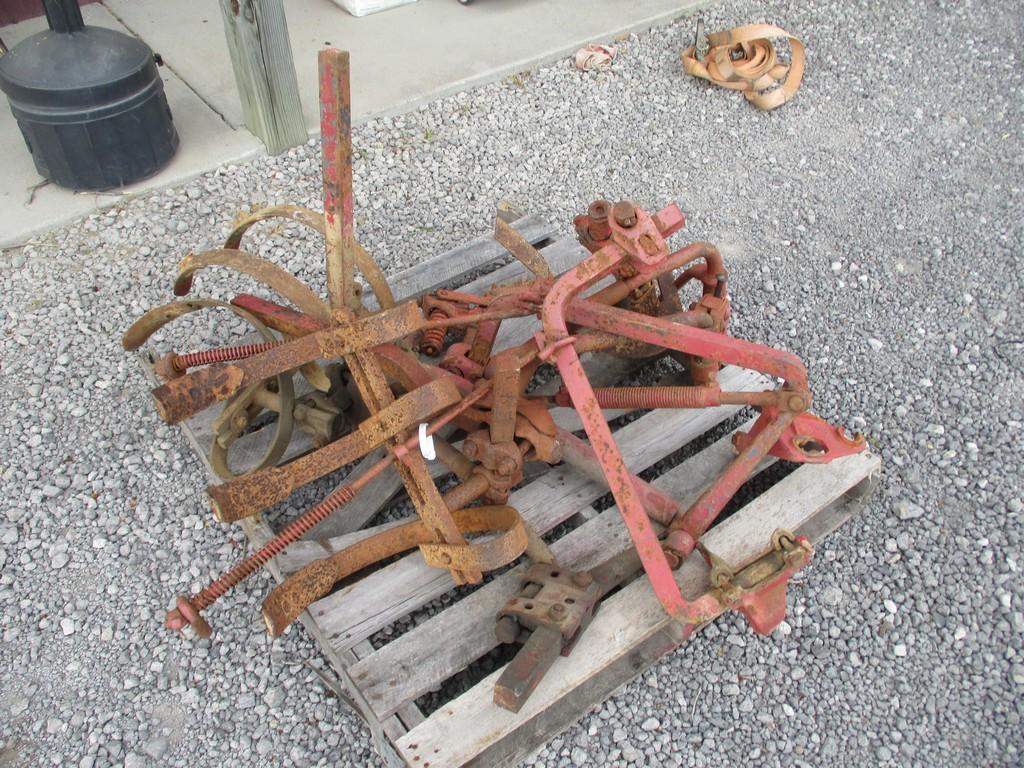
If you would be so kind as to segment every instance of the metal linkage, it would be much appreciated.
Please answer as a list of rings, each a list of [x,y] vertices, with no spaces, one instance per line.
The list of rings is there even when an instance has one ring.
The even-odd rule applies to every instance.
[[[180,422],[221,401],[226,404],[216,424],[221,450],[242,435],[260,414],[273,414],[276,438],[260,465],[208,489],[214,515],[222,522],[240,521],[287,499],[294,491],[382,447],[386,455],[357,479],[345,482],[255,553],[191,598],[179,597],[166,626],[211,633],[202,611],[316,525],[342,508],[389,466],[397,470],[418,516],[305,567],[276,587],[263,604],[268,630],[276,636],[340,580],[397,553],[418,547],[429,565],[448,570],[457,584],[479,583],[484,573],[526,556],[530,561],[522,592],[498,614],[498,637],[524,646],[500,679],[494,698],[501,705],[517,711],[558,655],[568,654],[607,593],[642,569],[682,639],[723,610],[738,609],[758,632],[769,632],[784,616],[786,583],[812,556],[808,543],[783,531],[764,544],[769,553],[735,573],[701,545],[701,538],[767,454],[795,462],[826,462],[864,450],[865,443],[811,414],[806,368],[793,354],[729,336],[728,272],[716,247],[699,241],[671,251],[666,239],[685,225],[676,204],[651,213],[628,201],[596,201],[573,224],[589,255],[572,269],[555,275],[541,253],[499,220],[494,237],[531,272],[524,282],[493,286],[482,295],[443,290],[396,304],[381,272],[354,238],[348,54],[326,50],[320,58],[325,215],[290,205],[250,213],[231,231],[224,248],[186,257],[174,286],[179,296],[190,292],[196,272],[216,265],[252,276],[290,305],[244,293],[230,303],[190,298],[151,310],[125,333],[124,346],[134,350],[170,321],[200,309],[225,308],[254,325],[264,341],[181,355],[167,353],[157,367],[166,381],[153,391],[158,413],[168,423]],[[688,509],[628,471],[601,408],[712,408],[725,404],[755,407],[761,415],[749,432],[735,436],[736,458]],[[634,547],[589,572],[574,572],[555,563],[540,538],[507,502],[531,460],[555,465],[564,459],[610,487]],[[328,301],[274,264],[240,251],[242,236],[255,222],[280,216],[325,234]],[[690,373],[688,386],[593,388],[581,358],[597,351],[631,357],[672,356]],[[712,571],[712,591],[695,601],[681,595],[673,572],[689,556],[704,557]],[[782,381],[780,388],[759,392],[723,392],[717,376],[722,365],[745,367]],[[534,316],[540,325],[532,339],[511,348],[495,348],[504,320]],[[542,366],[553,367],[563,386],[552,398],[527,395],[530,382]],[[282,465],[294,423],[317,436],[315,449]],[[442,496],[426,469],[435,451],[460,482]],[[549,410],[556,406],[577,410],[587,439],[558,430]],[[362,302],[356,268],[371,286],[381,308],[371,313]],[[296,398],[291,379],[300,371],[313,392]],[[695,283],[700,294],[684,307],[681,290]]]

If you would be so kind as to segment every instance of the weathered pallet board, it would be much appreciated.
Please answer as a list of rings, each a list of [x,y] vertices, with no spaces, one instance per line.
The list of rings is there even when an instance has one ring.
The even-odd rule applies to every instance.
[[[517,592],[525,566],[520,565],[497,578],[441,613],[406,633],[353,666],[350,672],[378,716],[386,716],[449,678],[498,645],[492,624],[493,618],[508,599]],[[561,565],[574,570],[588,569],[629,546],[628,534],[615,507],[600,513],[594,511],[589,523],[573,530],[552,544],[552,551]],[[670,493],[684,504],[695,499],[707,484],[707,479],[718,475],[735,454],[727,436],[657,478],[653,485]],[[461,628],[457,636],[451,633],[452,626]]]
[[[346,697],[366,720],[383,760],[397,766],[514,765],[675,647],[677,634],[641,575],[606,600],[570,658],[559,659],[518,715],[494,706],[491,699],[499,669],[425,717],[416,700],[470,667],[498,644],[492,631],[495,612],[517,588],[522,565],[512,568],[378,648],[369,642],[375,632],[407,617],[454,587],[448,574],[427,567],[418,553],[396,560],[314,604],[301,618],[344,688]],[[801,466],[707,533],[705,544],[737,569],[760,555],[778,526],[795,530],[818,542],[855,513],[881,463],[875,455],[863,454],[827,464]],[[629,546],[628,534],[615,507],[598,512],[592,505],[607,490],[566,464],[547,470],[515,491],[510,502],[538,529],[546,532],[569,520],[571,529],[550,545],[561,563],[574,568],[589,568]],[[647,468],[736,415],[740,409],[725,407],[695,411],[660,411],[642,416],[614,432],[629,466],[636,471]],[[396,476],[354,517],[337,515],[271,563],[271,572],[279,581],[290,571],[396,523],[361,528],[400,487]],[[417,268],[398,277],[399,297],[415,296],[495,264],[504,254],[486,237],[437,259],[474,265],[446,264],[444,270]],[[727,436],[710,443],[652,481],[685,504],[696,497],[735,455]],[[544,245],[542,252],[557,273],[577,263],[586,253],[573,241],[546,242],[552,229],[535,216],[515,222],[533,227],[527,238]],[[684,594],[694,598],[708,588],[708,574],[702,558],[691,556],[675,574]],[[521,279],[526,271],[514,261],[460,287],[467,292],[482,292],[491,282]],[[756,390],[771,384],[753,372],[727,368],[721,373],[724,387]],[[209,420],[196,419],[182,427],[213,477],[207,457]],[[528,320],[503,324],[500,347],[527,339],[536,326]],[[608,365],[603,360],[591,373],[603,386],[617,382],[635,363]],[[242,524],[254,547],[264,543],[274,534],[261,515]],[[572,410],[558,409],[555,417],[569,429],[580,427]]]

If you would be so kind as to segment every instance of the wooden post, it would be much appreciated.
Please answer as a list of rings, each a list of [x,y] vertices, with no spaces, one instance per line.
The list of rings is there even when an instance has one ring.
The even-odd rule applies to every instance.
[[[247,128],[262,140],[271,154],[277,154],[305,142],[308,137],[303,118],[286,19],[283,0],[220,0],[228,47]]]

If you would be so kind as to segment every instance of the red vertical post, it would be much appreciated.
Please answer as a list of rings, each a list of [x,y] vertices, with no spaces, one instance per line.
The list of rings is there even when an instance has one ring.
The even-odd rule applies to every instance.
[[[331,309],[335,311],[345,308],[355,311],[360,305],[360,286],[355,282],[354,253],[351,111],[349,52],[328,48],[319,53],[320,104],[326,251],[326,280]]]

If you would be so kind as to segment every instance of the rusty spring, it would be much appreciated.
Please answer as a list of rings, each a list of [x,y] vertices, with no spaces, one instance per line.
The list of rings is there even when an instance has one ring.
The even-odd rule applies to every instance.
[[[438,355],[443,347],[446,334],[446,328],[442,327],[435,327],[423,331],[420,344],[420,348],[421,352],[429,357],[434,357]],[[446,319],[448,314],[439,309],[435,308],[430,311],[428,318],[431,321]]]
[[[174,356],[172,363],[174,369],[179,372],[183,372],[192,367],[239,360],[262,353],[282,344],[284,340],[273,341],[198,351]]]
[[[632,387],[602,388],[594,390],[595,399],[601,408],[634,410],[639,409],[674,408],[702,408],[715,403],[708,401],[714,389],[705,387],[683,386],[673,387]],[[556,403],[561,406],[574,407],[568,392],[561,389],[555,396]]]
[[[292,522],[269,542],[257,551],[210,584],[190,600],[196,611],[203,611],[236,585],[247,578],[267,562],[308,531],[324,520],[337,509],[345,505],[355,497],[357,491],[348,484],[334,491],[315,506]]]

